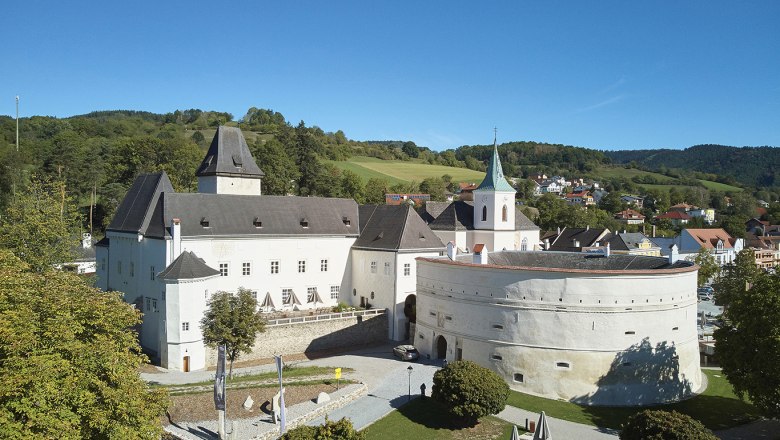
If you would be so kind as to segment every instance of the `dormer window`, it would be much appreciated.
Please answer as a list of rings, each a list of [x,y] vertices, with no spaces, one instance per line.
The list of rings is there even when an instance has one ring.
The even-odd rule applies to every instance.
[[[210,223],[208,219],[206,217],[202,217],[200,221],[201,226],[205,228],[206,228],[210,227]]]
[[[308,219],[304,218],[303,217],[300,221],[300,226],[303,228],[308,228],[309,226],[309,224]]]
[[[257,228],[262,228],[262,221],[258,218],[260,217],[255,217],[253,221],[253,226]]]
[[[242,167],[242,159],[240,155],[236,154],[235,154],[231,156],[235,167]]]
[[[343,217],[343,219],[342,220],[344,225],[348,227],[351,226],[351,220],[347,217]]]

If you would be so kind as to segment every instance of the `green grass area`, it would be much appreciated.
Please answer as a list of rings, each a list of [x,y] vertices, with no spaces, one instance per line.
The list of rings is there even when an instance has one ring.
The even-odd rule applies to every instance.
[[[652,176],[660,182],[671,182],[673,178],[659,173],[655,173],[632,168],[612,167],[602,166],[597,169],[595,173],[599,176],[605,178],[615,178],[624,177],[628,179],[638,176]]]
[[[423,439],[441,440],[450,439],[464,440],[483,439],[508,439],[512,431],[512,424],[494,417],[483,417],[475,427],[466,427],[458,426],[456,418],[449,414],[444,406],[430,398],[416,399],[393,412],[366,428],[365,432],[368,440]]]
[[[722,183],[718,182],[711,181],[699,179],[696,179],[700,182],[709,190],[721,191],[725,192],[726,191],[730,191],[739,192],[743,190],[742,188]]]
[[[432,165],[418,161],[383,160],[376,158],[359,156],[355,156],[346,161],[327,161],[340,169],[350,169],[366,180],[373,177],[387,179],[391,184],[415,181],[419,183],[424,179],[430,177],[440,177],[446,174],[451,175],[454,182],[468,182],[479,183],[484,179],[485,173],[463,168],[452,167],[440,165]]]
[[[227,389],[234,390],[264,388],[279,388],[278,382],[264,383],[242,382],[227,382]],[[289,381],[285,380],[284,387],[291,387],[315,385],[323,384],[335,386],[335,379],[328,379],[326,380],[307,380]],[[180,389],[168,387],[170,396],[192,395],[203,394],[203,389],[196,389],[190,388],[184,389]],[[358,382],[351,380],[340,380],[340,388]],[[204,391],[210,393],[213,391]],[[213,381],[208,384],[213,384]]]
[[[688,415],[700,421],[711,430],[724,429],[743,424],[758,418],[759,413],[753,405],[736,397],[731,386],[723,375],[718,370],[703,370],[708,380],[707,390],[702,394],[682,402],[649,408],[669,411],[674,410]],[[506,404],[535,412],[545,411],[548,416],[578,423],[617,429],[633,414],[647,408],[607,407],[592,407],[582,406],[568,402],[542,398],[512,391]]]

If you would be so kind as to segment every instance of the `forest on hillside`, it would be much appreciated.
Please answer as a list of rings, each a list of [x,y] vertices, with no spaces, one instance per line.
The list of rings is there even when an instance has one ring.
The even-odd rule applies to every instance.
[[[195,109],[179,110],[164,114],[128,110],[102,111],[65,118],[34,116],[19,120],[20,147],[18,153],[15,146],[16,120],[0,115],[0,213],[14,194],[22,189],[34,178],[58,182],[64,195],[80,208],[85,220],[90,206],[94,205],[93,225],[98,232],[104,228],[135,177],[140,173],[166,171],[177,191],[195,191],[197,186],[195,172],[219,124],[237,126],[242,129],[252,152],[265,176],[263,183],[263,194],[288,194],[354,198],[361,203],[383,203],[385,192],[428,192],[438,201],[458,184],[446,176],[393,185],[380,178],[363,180],[351,170],[342,170],[326,161],[342,161],[358,156],[460,167],[484,171],[492,151],[493,145],[464,146],[439,152],[402,140],[357,141],[349,139],[343,131],[327,132],[315,125],[291,124],[280,112],[252,107],[238,120],[228,113]],[[675,182],[690,187],[686,192],[652,193],[661,206],[678,199],[710,205],[722,199],[722,194],[706,190],[696,178],[735,184],[738,180],[720,155],[733,158],[731,147],[693,147],[683,153],[698,156],[678,162],[672,167],[639,152],[602,152],[579,147],[531,142],[508,142],[498,146],[505,174],[518,178],[518,198],[531,201],[531,182],[524,178],[540,173],[600,179],[609,190],[634,192],[640,184],[654,184],[653,175],[601,178],[598,171],[614,162],[628,161],[633,166],[662,172]],[[764,174],[754,172],[756,182],[774,182],[774,172],[778,159],[777,149],[760,148],[743,151],[737,167],[741,169],[762,169]],[[768,201],[777,199],[774,187],[761,187]],[[684,166],[696,164],[702,171],[686,172]],[[657,155],[664,157],[673,154],[661,149]],[[723,174],[707,174],[720,169]],[[706,168],[707,163],[720,165]]]

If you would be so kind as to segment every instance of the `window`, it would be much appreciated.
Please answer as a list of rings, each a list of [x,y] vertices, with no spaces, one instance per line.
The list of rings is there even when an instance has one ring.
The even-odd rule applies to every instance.
[[[507,222],[508,214],[508,210],[507,205],[503,205],[502,212],[502,220],[503,222]]]
[[[375,261],[371,261],[370,264],[370,269],[371,273],[376,273],[377,271],[377,262]]]
[[[513,378],[514,381],[516,382],[523,383],[524,379],[524,378],[523,374],[519,373],[514,373]]]
[[[286,304],[287,304],[291,301],[290,300],[292,293],[292,289],[282,289],[282,302]]]
[[[157,305],[157,301],[156,299],[152,299],[152,310],[153,312],[157,312],[158,310]]]
[[[130,262],[129,267],[129,273],[131,277],[134,277],[134,263],[132,262]]]
[[[482,221],[487,221],[487,206],[483,206],[482,213]]]
[[[326,272],[328,269],[328,260],[326,259],[322,259],[321,262],[321,272]]]
[[[627,331],[626,330],[625,335],[634,335],[635,333],[635,331]]]
[[[503,325],[499,324],[494,324],[493,323],[492,328],[498,330],[502,330],[504,329]]]
[[[182,322],[182,331],[189,331],[189,322]]]
[[[273,274],[278,274],[279,272],[280,266],[280,262],[278,261],[271,261],[270,266],[270,273]]]
[[[102,260],[101,258],[101,271],[105,271],[106,263],[106,261],[104,257]]]
[[[501,360],[503,359],[502,356],[496,354],[492,354],[494,355],[491,355],[491,359],[494,360]]]
[[[155,277],[155,268],[154,266],[150,266],[150,280],[154,281]]]
[[[404,276],[409,276],[411,272],[411,267],[410,263],[405,263],[404,266]]]
[[[330,298],[333,300],[338,300],[339,295],[340,291],[340,286],[336,285],[334,286],[330,286]]]
[[[121,274],[122,272],[122,265],[121,260],[118,260],[117,263],[117,270],[118,274]]]
[[[372,291],[370,295],[370,298],[373,300],[375,297],[375,293]]]
[[[521,251],[527,251],[528,249],[528,241],[527,237],[524,237],[521,243]]]
[[[305,273],[306,271],[306,261],[304,260],[299,260],[298,263],[298,272],[301,273]]]
[[[310,303],[314,303],[316,298],[316,291],[317,293],[316,287],[308,287],[307,290],[307,302]]]
[[[258,292],[256,291],[251,291],[251,295],[254,300],[256,301],[257,299]]]
[[[389,262],[385,262],[384,265],[384,274],[387,275],[391,275],[390,263]]]
[[[307,219],[305,218],[304,218],[300,220],[300,226],[303,228],[307,228],[309,227],[309,223]]]
[[[242,275],[245,276],[250,276],[251,274],[251,262],[243,262],[242,265]]]
[[[227,263],[219,263],[219,266],[220,276],[225,277],[227,277],[229,274],[229,264]]]
[[[570,364],[567,362],[556,362],[556,367],[558,368],[562,368],[566,369],[570,368]]]

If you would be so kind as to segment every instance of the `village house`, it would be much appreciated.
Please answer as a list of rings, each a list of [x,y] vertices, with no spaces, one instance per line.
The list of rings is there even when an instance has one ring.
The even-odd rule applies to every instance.
[[[639,212],[629,208],[614,214],[614,218],[626,224],[632,225],[633,224],[643,224],[646,217]]]

